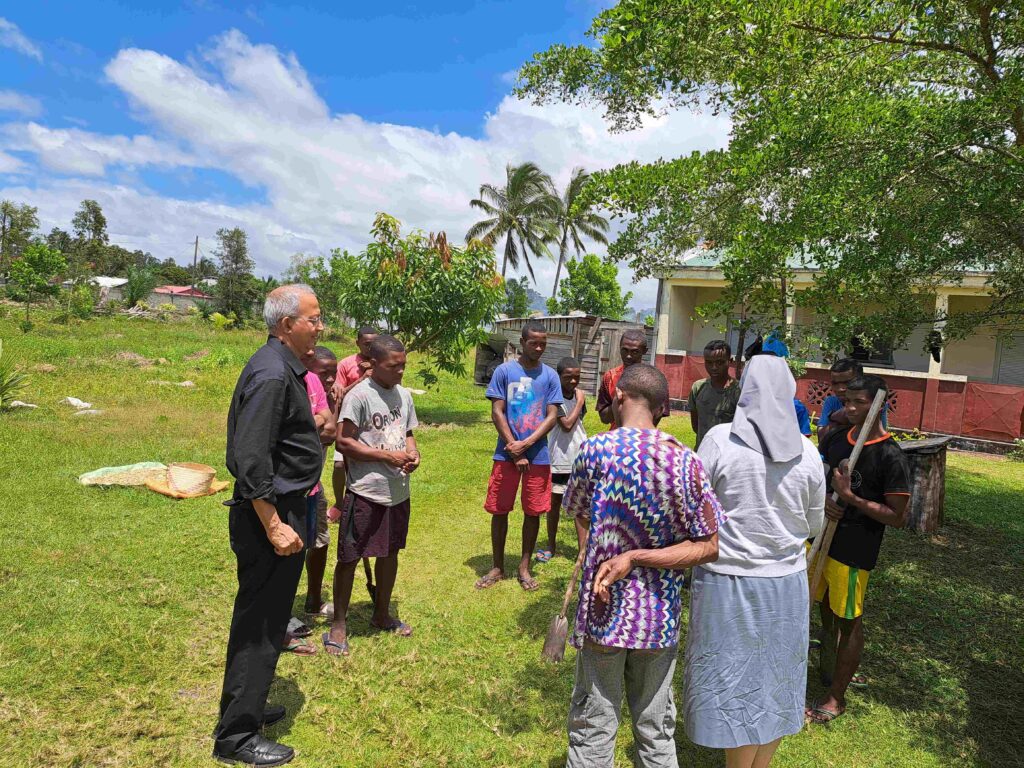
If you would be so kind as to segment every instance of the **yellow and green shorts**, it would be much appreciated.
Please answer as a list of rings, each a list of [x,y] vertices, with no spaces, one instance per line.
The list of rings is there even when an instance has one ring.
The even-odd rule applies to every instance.
[[[844,619],[853,619],[862,615],[865,595],[870,571],[849,566],[835,560],[830,557],[826,557],[822,578],[819,584],[815,600],[821,602],[827,589],[829,597],[829,606],[833,614]]]

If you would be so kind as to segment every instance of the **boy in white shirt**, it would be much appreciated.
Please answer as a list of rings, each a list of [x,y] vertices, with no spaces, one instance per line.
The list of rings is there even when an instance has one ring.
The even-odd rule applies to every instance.
[[[562,498],[575,459],[587,435],[582,419],[586,413],[585,394],[577,389],[581,375],[581,366],[578,360],[572,357],[564,357],[559,362],[556,369],[561,383],[563,403],[559,405],[557,423],[548,436],[552,478],[551,506],[546,516],[547,520],[548,545],[546,549],[540,547],[534,556],[538,563],[548,562],[555,553]],[[578,545],[584,546],[581,540]]]

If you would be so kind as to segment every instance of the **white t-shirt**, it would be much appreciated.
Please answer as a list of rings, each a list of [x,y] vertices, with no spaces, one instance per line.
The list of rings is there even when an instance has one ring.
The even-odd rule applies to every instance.
[[[825,475],[822,461],[818,451],[808,439],[803,438],[803,455],[785,463],[773,463],[732,435],[730,424],[721,424],[708,431],[698,451],[712,486],[729,520],[719,528],[719,559],[702,567],[709,571],[728,575],[770,577],[784,576],[806,570],[805,542],[819,533],[823,524],[825,495]]]
[[[399,385],[389,389],[384,388],[368,377],[346,394],[340,410],[339,421],[349,421],[356,425],[358,441],[372,448],[392,451],[406,450],[406,433],[419,425],[410,391]],[[409,478],[404,471],[385,462],[349,459],[345,463],[348,473],[349,489],[355,494],[384,505],[393,506],[406,500],[410,497]]]
[[[579,451],[587,436],[583,422],[583,417],[587,411],[585,403],[582,412],[572,430],[566,431],[559,422],[553,427],[548,436],[551,470],[552,474],[567,474],[572,472],[573,464]],[[572,413],[576,406],[578,394],[558,405],[559,417],[566,417]]]

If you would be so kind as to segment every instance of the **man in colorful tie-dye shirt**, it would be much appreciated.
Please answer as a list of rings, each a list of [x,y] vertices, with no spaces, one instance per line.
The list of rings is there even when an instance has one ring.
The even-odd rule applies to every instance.
[[[618,382],[611,403],[618,429],[587,439],[576,459],[562,505],[582,529],[589,528],[572,646],[579,649],[569,719],[569,768],[612,766],[624,689],[633,723],[638,766],[677,767],[674,739],[675,709],[671,687],[677,651],[684,569],[718,559],[717,530],[725,518],[699,458],[675,438],[654,428],[654,416],[661,413],[669,393],[665,376],[653,366],[638,364],[626,368]]]

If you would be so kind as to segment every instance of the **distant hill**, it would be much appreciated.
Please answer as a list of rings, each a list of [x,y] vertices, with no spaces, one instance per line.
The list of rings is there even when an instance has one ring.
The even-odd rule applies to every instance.
[[[547,308],[546,304],[547,298],[532,288],[527,287],[527,295],[531,311],[539,311],[546,312]]]

